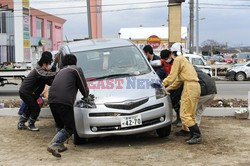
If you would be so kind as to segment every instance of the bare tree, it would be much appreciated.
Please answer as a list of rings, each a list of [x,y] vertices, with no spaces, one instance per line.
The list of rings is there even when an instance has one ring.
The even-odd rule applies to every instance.
[[[225,51],[227,49],[227,45],[226,44],[222,44],[214,40],[213,40],[210,39],[205,41],[201,44],[202,48],[202,52],[208,53],[209,55],[213,56],[213,54],[220,54],[220,53]]]

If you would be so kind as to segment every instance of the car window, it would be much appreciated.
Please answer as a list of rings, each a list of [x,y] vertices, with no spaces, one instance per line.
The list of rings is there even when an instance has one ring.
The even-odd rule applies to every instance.
[[[249,67],[250,67],[250,63],[246,65],[248,66]]]
[[[250,57],[250,54],[239,54],[237,58],[241,58],[246,59]]]
[[[189,62],[189,57],[187,57],[186,58]]]
[[[200,65],[205,66],[205,65],[201,58],[192,58],[192,64],[195,65]]]
[[[124,47],[110,48],[95,50],[80,52],[73,52],[76,56],[78,60],[77,61],[77,65],[81,67],[82,68],[84,73],[87,78],[100,77],[116,74],[128,74],[126,73],[132,74],[136,72],[143,73],[147,73],[151,71],[151,70],[146,60],[138,49],[134,46],[127,46],[129,47]]]

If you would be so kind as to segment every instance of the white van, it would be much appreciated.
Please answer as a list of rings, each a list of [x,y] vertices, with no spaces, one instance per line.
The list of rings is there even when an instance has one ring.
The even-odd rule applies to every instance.
[[[200,69],[204,72],[208,74],[211,78],[212,74],[212,70],[211,66],[208,66],[206,62],[203,58],[203,57],[198,55],[192,54],[186,54],[184,55],[190,62],[191,63]]]

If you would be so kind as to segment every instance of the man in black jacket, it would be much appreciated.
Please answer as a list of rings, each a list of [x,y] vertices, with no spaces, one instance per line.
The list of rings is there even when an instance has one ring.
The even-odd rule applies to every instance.
[[[51,153],[56,157],[62,157],[59,153],[64,151],[68,149],[64,146],[64,142],[74,133],[75,129],[74,110],[73,111],[74,104],[78,90],[78,89],[84,97],[88,99],[89,91],[85,77],[81,68],[76,66],[77,60],[74,55],[65,55],[62,62],[64,67],[60,71],[56,76],[50,88],[48,100],[56,125],[57,131],[58,131],[50,143],[47,150]]]
[[[50,52],[43,52],[42,56],[38,63],[38,66],[30,72],[28,76],[23,81],[19,90],[19,94],[21,99],[27,104],[29,109],[25,110],[20,117],[17,127],[19,129],[27,129],[27,127],[25,124],[29,119],[28,125],[28,129],[32,131],[39,131],[39,129],[35,127],[35,123],[40,112],[40,108],[37,102],[37,100],[40,96],[40,95],[43,91],[46,84],[50,86],[52,82],[54,77],[55,77],[56,73],[51,71],[52,55]]]
[[[144,46],[143,50],[145,55],[150,63],[153,61],[159,60],[160,62],[160,57],[154,54],[153,49],[150,45],[145,45],[147,46]],[[152,66],[156,73],[159,77],[162,82],[166,77],[166,73],[162,65],[156,67],[154,66]]]

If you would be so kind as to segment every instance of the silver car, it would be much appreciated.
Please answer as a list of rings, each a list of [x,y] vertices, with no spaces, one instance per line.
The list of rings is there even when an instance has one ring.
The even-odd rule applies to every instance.
[[[84,143],[87,139],[95,137],[101,137],[115,135],[127,135],[134,134],[156,130],[160,137],[164,137],[169,135],[171,130],[172,114],[172,107],[170,97],[167,95],[159,82],[159,78],[150,65],[143,53],[133,44],[129,40],[119,39],[100,39],[96,40],[87,40],[69,43],[63,46],[60,50],[61,56],[71,53],[77,56],[77,65],[81,67],[87,80],[90,93],[94,96],[92,100],[83,99],[79,92],[78,94],[74,109],[75,115],[76,132],[74,135],[74,143],[79,144]]]
[[[226,78],[231,80],[232,79],[236,81],[243,81],[250,78],[250,62],[245,62],[247,63],[236,64],[235,63],[232,67],[228,69],[226,74]]]

